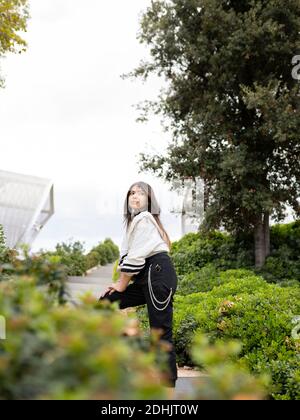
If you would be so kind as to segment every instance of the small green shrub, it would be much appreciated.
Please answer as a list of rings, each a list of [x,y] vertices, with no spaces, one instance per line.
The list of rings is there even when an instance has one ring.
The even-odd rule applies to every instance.
[[[9,263],[7,263],[0,265],[0,280],[4,281],[7,280],[14,276],[31,276],[35,278],[38,286],[43,286],[55,302],[56,301],[59,303],[65,303],[64,295],[67,277],[67,273],[66,266],[61,263],[61,256],[44,254],[38,255],[30,255],[28,246],[24,244],[22,247],[23,255],[16,253],[10,253]]]
[[[292,223],[272,226],[270,231],[271,249],[271,254],[267,259],[264,267],[259,270],[254,270],[254,248],[252,235],[248,234],[244,234],[241,236],[234,236],[219,232],[201,233],[190,233],[172,244],[171,255],[178,275],[183,275],[198,271],[204,267],[213,265],[219,271],[223,271],[229,269],[234,269],[245,268],[252,269],[265,278],[268,282],[275,283],[279,282],[286,285],[293,284],[300,281],[300,220]]]
[[[284,361],[292,366],[298,363],[298,345],[291,337],[292,327],[292,319],[300,313],[300,287],[289,287],[283,288],[277,285],[268,284],[260,277],[254,275],[252,271],[242,270],[230,270],[219,274],[219,278],[222,284],[205,293],[195,293],[184,296],[175,295],[174,324],[174,334],[176,350],[179,355],[179,360],[187,364],[191,364],[190,354],[191,338],[191,331],[207,333],[212,341],[219,339],[240,339],[243,345],[241,355],[251,370],[261,372],[270,371],[275,361]],[[270,393],[274,398],[283,395],[290,398],[297,392],[294,384],[292,390],[288,391],[288,384],[284,383],[279,388],[283,391],[270,389]],[[192,321],[192,326],[188,324]]]
[[[218,270],[225,270],[230,268],[249,267],[253,266],[253,250],[245,248],[246,239],[242,238],[234,238],[227,234],[218,232],[204,233],[190,233],[186,235],[180,240],[172,244],[171,254],[176,270],[179,275],[188,273],[199,270],[209,264],[213,264]]]
[[[119,263],[119,259],[115,260],[113,268],[112,281],[115,282],[119,279],[120,275],[120,273],[121,272],[117,271],[117,268]]]
[[[258,273],[259,273],[269,282],[277,283],[278,281],[284,285],[284,283],[294,281],[294,285],[295,283],[300,281],[300,261],[299,254],[296,256],[292,255],[295,253],[286,245],[282,245],[279,249],[273,251],[272,256],[268,257],[264,266]]]
[[[106,238],[104,241],[104,244],[108,247],[110,248],[110,258],[109,263],[113,262],[115,259],[119,257],[119,249],[117,245],[115,244],[114,243],[110,238]]]
[[[87,269],[89,269],[97,266],[102,264],[99,264],[99,256],[97,252],[95,251],[90,251],[86,256],[86,261]]]
[[[146,342],[140,334],[135,321],[122,315],[114,304],[100,303],[90,296],[86,295],[80,308],[73,308],[66,306],[54,306],[52,300],[42,291],[33,277],[21,276],[0,283],[0,312],[7,322],[6,340],[0,340],[0,399],[12,400],[19,399],[98,399],[166,399],[165,391],[162,387],[163,377],[160,368],[166,365],[166,353],[154,336],[151,342]],[[158,379],[162,380],[160,385]]]
[[[118,247],[114,244],[112,240],[108,238],[106,238],[103,243],[101,242],[88,253],[86,257],[88,269],[100,265],[105,265],[114,262],[119,256],[119,251]]]
[[[181,295],[185,295],[197,292],[203,292],[211,290],[215,286],[220,284],[220,280],[218,275],[218,271],[213,264],[208,264],[200,269],[201,270],[191,272],[191,273],[183,275],[178,275],[178,282],[177,293]]]
[[[4,233],[3,227],[0,223],[0,263],[4,263],[5,262],[5,258],[7,250],[5,234]]]
[[[61,263],[66,267],[66,271],[68,276],[80,276],[84,274],[87,269],[86,258],[84,254],[84,248],[83,244],[79,241],[75,241],[73,242],[71,241],[68,243],[63,242],[56,245],[55,251],[48,251],[39,253],[42,256],[56,256],[60,257]]]
[[[271,255],[267,260],[262,272],[263,276],[269,281],[276,282],[290,280],[300,281],[300,220],[292,223],[275,225],[271,227]]]
[[[0,223],[0,264],[10,263],[10,262],[14,257],[17,253],[17,251],[8,247],[7,247],[5,234],[4,231],[3,227]]]
[[[267,374],[253,376],[247,368],[237,357],[241,351],[242,346],[240,342],[231,340],[225,342],[222,340],[218,340],[213,344],[210,343],[208,338],[203,335],[198,333],[193,340],[191,352],[192,358],[196,365],[200,365],[207,375],[196,384],[196,399],[203,400],[259,400],[266,399],[268,394],[268,387],[270,383],[270,378]]]

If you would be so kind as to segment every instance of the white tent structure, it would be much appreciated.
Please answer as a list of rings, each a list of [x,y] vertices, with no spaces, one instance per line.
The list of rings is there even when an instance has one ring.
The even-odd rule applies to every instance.
[[[3,227],[4,233],[6,237],[6,245],[11,248],[16,248],[22,243],[32,244],[39,232],[54,213],[54,199],[53,184],[50,180],[33,176],[14,173],[0,170],[0,223]]]
[[[181,180],[173,181],[173,189],[178,193],[176,205],[172,207],[171,213],[180,214],[181,218],[181,235],[183,236],[191,232],[197,232],[201,223],[203,222],[205,210],[204,207],[204,182],[202,178],[198,177],[194,179],[188,177]]]

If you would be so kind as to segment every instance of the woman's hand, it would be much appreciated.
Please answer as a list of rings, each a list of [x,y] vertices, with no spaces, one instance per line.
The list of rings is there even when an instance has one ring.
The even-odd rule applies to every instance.
[[[100,298],[103,298],[109,291],[109,295],[115,291],[114,286],[108,286],[108,287],[100,296]]]
[[[118,282],[114,283],[105,290],[100,296],[100,298],[105,297],[103,296],[107,294],[107,292],[110,296],[114,291],[122,292],[127,289],[127,284],[121,283],[120,281],[116,281]]]

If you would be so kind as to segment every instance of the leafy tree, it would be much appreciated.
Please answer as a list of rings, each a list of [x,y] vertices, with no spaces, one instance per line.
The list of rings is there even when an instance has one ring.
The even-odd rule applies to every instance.
[[[6,243],[6,239],[5,234],[3,228],[3,227],[0,223],[0,263],[4,261],[4,258],[6,254],[7,250]]]
[[[149,170],[168,181],[201,176],[205,181],[206,213],[205,227],[216,228],[222,225],[230,232],[246,230],[254,233],[256,267],[262,266],[270,250],[269,221],[271,215],[278,221],[283,220],[288,204],[299,216],[300,170],[300,146],[299,85],[294,75],[293,63],[300,50],[300,0],[208,0],[153,0],[141,18],[139,40],[150,48],[150,59],[139,64],[133,71],[121,77],[142,78],[145,82],[151,74],[165,77],[166,84],[155,101],[147,101],[137,106],[141,113],[139,120],[146,121],[150,111],[163,116],[163,126],[173,134],[165,156],[144,154],[140,156],[141,170]]]
[[[60,262],[66,267],[66,271],[68,276],[82,276],[86,272],[87,268],[87,263],[86,258],[84,254],[85,250],[84,248],[84,244],[79,241],[75,241],[69,240],[68,244],[67,242],[58,243],[55,248],[55,251],[41,251],[39,256],[50,257],[56,256],[60,257]]]
[[[0,58],[4,57],[6,53],[10,52],[15,53],[21,53],[26,51],[27,42],[20,36],[19,31],[23,31],[26,32],[27,26],[27,20],[29,19],[28,0],[0,0]],[[0,86],[3,86],[3,79],[0,79]]]

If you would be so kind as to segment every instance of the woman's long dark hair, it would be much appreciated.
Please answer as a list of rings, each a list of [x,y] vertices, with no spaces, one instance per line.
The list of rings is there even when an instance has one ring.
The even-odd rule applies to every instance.
[[[163,239],[167,244],[170,250],[171,248],[171,241],[168,235],[161,222],[160,217],[161,210],[152,188],[150,185],[142,181],[140,181],[131,185],[127,193],[126,198],[124,204],[124,223],[127,231],[129,227],[132,220],[132,215],[129,206],[129,196],[131,191],[134,186],[138,186],[146,193],[147,197],[147,209],[152,215],[156,221],[161,230],[163,235]]]

